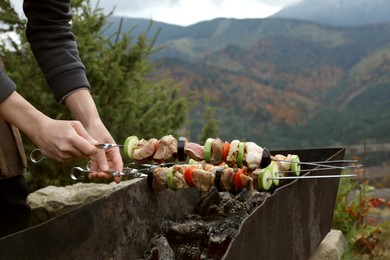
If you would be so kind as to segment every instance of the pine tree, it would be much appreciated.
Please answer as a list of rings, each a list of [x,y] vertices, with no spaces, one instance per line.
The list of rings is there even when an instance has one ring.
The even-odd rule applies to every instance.
[[[148,58],[151,53],[159,50],[153,46],[157,33],[153,39],[147,39],[148,30],[134,38],[131,28],[124,28],[118,27],[116,34],[109,37],[104,36],[104,32],[109,25],[106,20],[112,13],[105,15],[102,9],[98,7],[92,8],[90,1],[73,0],[72,5],[74,16],[72,22],[73,32],[77,40],[80,56],[87,70],[87,75],[91,85],[91,91],[96,103],[103,121],[117,142],[122,144],[128,135],[136,135],[141,138],[160,137],[167,134],[175,135],[176,131],[185,125],[188,112],[187,98],[180,93],[180,88],[167,75],[161,79],[149,79],[149,75],[153,72],[154,66]],[[55,104],[52,94],[48,90],[43,76],[30,50],[24,35],[26,21],[19,18],[8,0],[0,4],[0,23],[7,25],[2,27],[18,35],[18,40],[8,39],[0,43],[0,54],[4,59],[8,74],[18,86],[18,91],[35,106],[50,117],[58,119],[68,119],[72,117],[64,105]],[[79,165],[85,162],[73,162],[69,164],[63,165],[47,160],[44,164],[34,165],[28,169],[32,175],[32,182],[30,186],[33,190],[47,185],[63,185],[69,183],[69,168],[75,164]],[[35,147],[24,135],[26,152],[28,153]]]

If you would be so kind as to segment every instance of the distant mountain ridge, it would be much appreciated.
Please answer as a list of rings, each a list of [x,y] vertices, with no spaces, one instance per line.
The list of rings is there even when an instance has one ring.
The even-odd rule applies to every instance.
[[[390,22],[390,1],[386,0],[304,0],[294,5],[287,6],[271,17],[274,18],[281,18],[296,19],[330,25],[339,26],[361,26],[382,23]]]
[[[265,19],[226,19],[222,18],[185,27],[153,22],[149,36],[162,29],[155,44],[165,46],[163,50],[153,54],[152,58],[159,61],[157,73],[167,71],[182,87],[184,93],[190,93],[193,99],[188,129],[192,140],[196,140],[203,123],[205,109],[204,96],[209,96],[211,106],[215,108],[215,114],[219,124],[221,138],[228,140],[237,139],[254,141],[267,147],[280,148],[296,148],[310,146],[328,146],[348,144],[354,144],[359,141],[376,142],[390,142],[390,138],[387,134],[390,124],[390,23],[375,24],[363,26],[343,27],[332,26],[292,19],[269,18]],[[137,33],[144,32],[151,21],[125,19],[123,28],[127,30],[137,25]],[[112,17],[112,21],[120,18]]]

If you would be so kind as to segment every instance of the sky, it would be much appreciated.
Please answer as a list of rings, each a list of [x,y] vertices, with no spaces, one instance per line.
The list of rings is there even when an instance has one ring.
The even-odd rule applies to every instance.
[[[265,18],[275,13],[286,6],[299,2],[301,0],[90,0],[94,7],[98,1],[100,6],[107,12],[114,10],[114,14],[134,18],[144,18],[172,24],[186,26],[202,21],[211,20],[217,18],[235,18],[239,19],[246,18]],[[23,0],[11,0],[15,8],[18,12],[22,13],[22,4]]]

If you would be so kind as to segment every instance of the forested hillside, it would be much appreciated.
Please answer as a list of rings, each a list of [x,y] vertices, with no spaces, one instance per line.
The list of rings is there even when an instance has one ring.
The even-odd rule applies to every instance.
[[[284,19],[218,19],[185,27],[181,27],[157,23],[152,25],[150,32],[151,37],[160,27],[156,45],[165,47],[153,55],[153,59],[159,63],[157,73],[169,73],[181,84],[184,92],[191,94],[192,102],[188,128],[191,138],[196,140],[202,126],[206,107],[205,96],[209,98],[209,105],[215,109],[215,116],[219,123],[220,137],[229,140],[235,139],[252,140],[269,147],[288,148],[343,145],[367,142],[389,142],[390,138],[387,134],[390,124],[390,23],[355,27],[336,27],[301,21]],[[125,20],[126,28],[131,28],[131,20]]]

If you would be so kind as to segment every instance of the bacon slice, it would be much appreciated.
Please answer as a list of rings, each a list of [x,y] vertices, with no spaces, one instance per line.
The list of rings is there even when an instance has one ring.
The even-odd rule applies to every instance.
[[[197,161],[205,160],[204,159],[204,146],[202,146],[196,143],[190,142],[188,142],[185,147],[184,152],[191,158]]]

